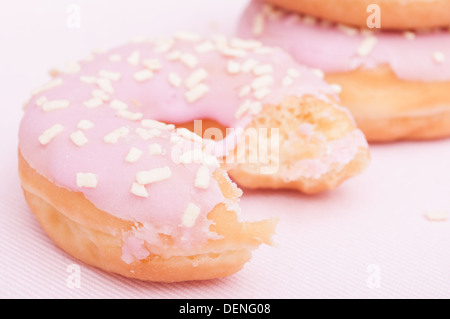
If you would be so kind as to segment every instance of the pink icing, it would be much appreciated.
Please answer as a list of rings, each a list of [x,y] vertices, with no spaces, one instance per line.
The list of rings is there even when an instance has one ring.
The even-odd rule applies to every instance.
[[[228,127],[245,127],[250,115],[245,115],[237,121],[234,114],[246,99],[259,100],[251,95],[241,97],[238,92],[256,78],[255,74],[242,72],[230,75],[227,71],[227,65],[230,60],[243,64],[250,59],[273,66],[271,90],[269,95],[260,99],[263,104],[279,102],[287,94],[297,95],[312,94],[322,98],[333,93],[330,87],[306,67],[298,65],[289,55],[278,49],[262,48],[257,42],[254,48],[241,49],[242,43],[234,45],[224,38],[183,40],[171,38],[164,40],[148,40],[131,43],[89,57],[78,63],[74,63],[68,71],[54,75],[54,80],[61,81],[60,85],[35,93],[28,104],[20,127],[19,146],[24,157],[35,170],[60,187],[76,192],[80,192],[99,209],[125,220],[137,222],[135,230],[124,234],[123,258],[125,262],[145,258],[150,252],[144,248],[144,243],[158,244],[157,232],[174,236],[179,247],[186,249],[196,247],[215,234],[208,233],[209,222],[205,216],[219,203],[226,203],[217,182],[212,178],[207,189],[200,189],[194,185],[196,174],[201,164],[197,162],[181,164],[175,160],[185,151],[202,146],[202,142],[193,142],[182,138],[176,145],[170,138],[182,136],[172,128],[160,131],[160,135],[145,139],[137,131],[146,127],[141,120],[126,119],[117,115],[117,110],[110,106],[111,101],[118,100],[126,103],[130,112],[143,114],[143,119],[153,119],[168,123],[183,123],[197,119],[213,119]],[[202,83],[207,84],[210,90],[195,102],[189,103],[184,95],[186,91],[184,83],[175,88],[168,80],[170,73],[177,73],[183,80],[200,68],[207,70],[208,76]],[[169,166],[171,177],[145,186],[149,197],[141,197],[130,191],[138,172]],[[82,130],[88,142],[81,146],[75,145],[70,138],[71,134],[78,130],[77,125],[81,120],[90,120],[93,124],[92,128]],[[152,78],[139,81],[135,79],[135,73],[146,69],[145,62],[149,59],[157,59],[161,67],[155,67]],[[190,202],[200,208],[200,214],[191,228],[182,223],[184,213]],[[76,179],[78,173],[94,173],[98,181],[95,188],[79,187]],[[63,125],[63,130],[45,146],[38,141],[41,134],[55,124]],[[45,112],[42,100],[44,96],[47,101],[64,100],[69,102],[68,108]],[[193,68],[178,60],[171,60],[177,51],[192,54],[198,62]],[[130,133],[111,144],[104,141],[105,136],[120,127],[126,127]],[[84,105],[92,98],[93,91],[99,89],[106,95],[102,105],[90,108]],[[124,161],[131,147],[141,149],[144,154],[134,163]],[[284,87],[282,82],[288,71],[293,69],[301,75],[292,79],[292,86]],[[100,85],[98,80],[103,77],[101,70],[121,76]],[[163,155],[152,155],[148,152],[149,145],[156,143],[162,147]],[[196,52],[196,47],[207,44],[214,50],[202,53]],[[235,56],[223,49],[237,49],[240,56]],[[210,175],[216,167],[212,166],[208,168]]]
[[[391,32],[375,30],[372,35],[377,38],[377,43],[367,56],[359,56],[356,52],[368,34],[357,30],[356,34],[350,35],[334,24],[317,21],[312,25],[296,14],[276,9],[275,14],[259,1],[253,0],[244,13],[240,21],[237,33],[241,36],[246,37],[254,36],[268,45],[280,46],[292,54],[300,63],[320,69],[327,73],[340,72],[345,72],[359,68],[372,69],[381,65],[389,65],[398,78],[410,80],[430,82],[435,81],[450,81],[450,30],[439,30],[425,31],[414,33],[412,39],[402,32]],[[255,18],[261,14],[264,17],[260,35],[253,32]],[[445,57],[445,61],[436,61],[434,55],[437,53]]]

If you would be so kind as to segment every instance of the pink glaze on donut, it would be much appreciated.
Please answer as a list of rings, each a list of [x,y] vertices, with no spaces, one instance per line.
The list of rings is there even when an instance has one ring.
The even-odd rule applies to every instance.
[[[174,125],[163,123],[183,123],[197,119],[213,119],[228,127],[245,127],[252,115],[248,112],[238,119],[235,115],[246,100],[263,104],[280,102],[284,96],[311,94],[323,99],[334,93],[327,84],[308,68],[299,65],[288,55],[279,49],[264,47],[257,41],[214,37],[207,39],[195,34],[180,33],[173,37],[133,42],[71,64],[64,72],[58,72],[49,83],[35,90],[28,104],[20,127],[19,138],[20,151],[31,167],[58,186],[76,192],[80,192],[99,209],[125,220],[136,222],[136,229],[124,235],[123,258],[126,262],[144,258],[150,253],[144,246],[144,242],[157,246],[159,238],[156,234],[161,233],[173,236],[180,248],[194,248],[215,235],[208,232],[207,214],[219,203],[226,203],[218,184],[211,176],[217,165],[216,157],[204,150],[205,141],[185,129],[175,129]],[[202,154],[201,162],[194,160],[196,154]]]
[[[246,10],[240,21],[237,32],[240,37],[254,37],[266,44],[284,48],[294,56],[298,62],[322,70],[327,73],[340,72],[345,72],[360,68],[372,69],[382,65],[389,65],[398,78],[406,80],[430,82],[437,81],[450,81],[450,30],[441,30],[410,32],[391,32],[372,30],[360,30],[326,21],[321,21],[308,16],[304,16],[278,9],[254,0]]]

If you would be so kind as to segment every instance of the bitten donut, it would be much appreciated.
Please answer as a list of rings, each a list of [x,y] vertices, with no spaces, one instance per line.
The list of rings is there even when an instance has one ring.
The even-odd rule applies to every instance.
[[[399,30],[444,27],[450,27],[450,0],[338,0],[260,0],[284,9],[310,15],[331,21],[361,27],[367,27],[367,20],[371,18],[371,14],[375,13],[374,9],[374,5],[378,6],[375,10],[379,10],[380,26],[383,29]]]
[[[450,31],[437,29],[425,32],[393,32],[361,30],[347,26],[289,12],[253,1],[247,9],[240,22],[237,33],[241,36],[248,37],[252,36],[268,45],[280,46],[290,52],[298,62],[323,71],[327,82],[338,85],[341,89],[340,102],[351,111],[359,127],[365,134],[368,141],[390,141],[402,139],[430,139],[450,136],[450,46]]]
[[[178,32],[172,37],[153,39],[138,39],[109,51],[94,54],[61,70],[52,70],[52,80],[33,91],[20,127],[19,138],[19,173],[27,202],[46,232],[61,248],[82,261],[108,271],[139,279],[168,282],[217,278],[235,273],[250,259],[251,251],[263,243],[270,244],[276,223],[275,218],[252,223],[241,221],[239,203],[242,192],[230,179],[225,169],[229,169],[234,179],[250,187],[294,188],[312,192],[331,188],[365,168],[369,158],[367,144],[348,112],[333,101],[333,89],[312,71],[299,65],[282,50],[263,46],[258,41],[218,36],[206,38],[194,33]],[[266,180],[259,176],[271,176]]]

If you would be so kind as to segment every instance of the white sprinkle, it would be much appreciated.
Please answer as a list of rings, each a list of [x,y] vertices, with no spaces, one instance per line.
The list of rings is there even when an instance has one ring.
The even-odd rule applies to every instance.
[[[77,130],[70,135],[70,138],[75,145],[80,147],[85,145],[88,141],[87,137],[85,135],[82,130]]]
[[[81,66],[78,62],[74,61],[69,61],[71,62],[66,63],[62,70],[62,73],[69,74],[73,74],[77,73],[81,70]]]
[[[426,218],[431,221],[444,221],[448,220],[449,216],[448,212],[442,211],[430,211],[425,214]]]
[[[196,46],[195,49],[196,52],[202,54],[210,52],[217,50],[216,46],[211,42],[210,41],[206,41]]]
[[[162,68],[162,64],[160,60],[156,59],[146,59],[148,60],[144,60],[143,65],[147,68],[152,71],[158,71]]]
[[[215,34],[211,36],[211,38],[216,46],[218,48],[222,48],[228,46],[228,39],[226,36],[219,34]]]
[[[111,101],[110,106],[111,107],[117,110],[126,110],[128,107],[128,105],[120,100],[115,99]]]
[[[338,94],[342,92],[342,87],[338,84],[330,84],[330,88],[336,93],[338,93]]]
[[[220,166],[218,159],[214,156],[209,155],[205,154],[203,154],[203,159],[202,164],[210,168],[219,168]]]
[[[338,23],[337,28],[344,33],[349,36],[354,36],[358,34],[358,29],[356,29],[356,28],[341,24],[339,24]]]
[[[179,31],[175,33],[174,37],[179,40],[191,42],[198,42],[202,40],[202,36],[200,34],[192,32],[184,31]]]
[[[293,68],[291,68],[287,70],[287,74],[291,77],[293,78],[297,78],[300,77],[301,74],[300,71],[297,70]]]
[[[247,55],[247,51],[246,50],[228,47],[222,47],[221,46],[220,51],[224,56],[231,58],[241,58],[246,56]]]
[[[241,88],[239,93],[239,97],[244,97],[248,95],[249,93],[250,95],[251,89],[250,85],[246,85]]]
[[[264,32],[265,24],[265,18],[263,14],[259,14],[254,18],[252,30],[254,36],[260,36]]]
[[[93,84],[97,83],[97,78],[92,76],[80,76],[80,81],[86,84]]]
[[[402,33],[404,34],[403,35],[406,39],[411,40],[412,40],[416,38],[416,33],[411,31],[406,31]]]
[[[262,55],[268,55],[273,53],[274,52],[274,48],[266,46],[262,46],[264,47],[257,48],[253,50],[253,52]]]
[[[131,147],[125,159],[125,161],[130,163],[134,163],[140,159],[143,154],[143,151],[140,149],[135,147]]]
[[[103,104],[103,100],[100,98],[91,98],[82,104],[88,108],[93,108],[101,106]]]
[[[257,114],[261,112],[262,108],[262,103],[258,101],[253,101],[251,105],[249,110],[251,114]]]
[[[36,105],[40,107],[43,106],[44,103],[48,101],[46,97],[45,96],[41,96],[41,97],[37,99],[35,103],[36,103]]]
[[[188,228],[190,228],[194,226],[200,214],[201,210],[201,208],[196,205],[192,203],[189,203],[183,215],[182,220],[182,225]]]
[[[109,59],[110,62],[118,62],[122,60],[122,57],[118,54],[114,54],[110,56]]]
[[[263,89],[256,90],[254,93],[254,97],[259,100],[261,100],[268,96],[270,94],[271,90],[267,88],[261,88]]]
[[[242,66],[242,71],[246,73],[252,72],[252,71],[259,63],[258,61],[253,59],[249,59],[244,62]]]
[[[252,114],[258,114],[262,109],[262,103],[258,101],[256,101],[246,100],[239,108],[236,112],[234,116],[238,119],[242,117],[245,113],[249,112]]]
[[[110,94],[114,93],[114,90],[110,81],[111,80],[109,80],[105,78],[99,78],[101,79],[97,79],[97,83],[100,88],[101,89],[107,93],[111,93]]]
[[[202,163],[204,155],[202,150],[200,149],[193,149],[195,150],[190,150],[183,153],[178,159],[178,163],[185,164]]]
[[[188,67],[192,69],[198,64],[198,60],[196,56],[190,53],[184,53],[179,57],[180,61]]]
[[[211,176],[209,171],[208,167],[204,166],[200,166],[198,170],[197,171],[194,183],[195,187],[202,189],[208,189],[210,181]]]
[[[163,154],[163,150],[161,145],[159,144],[154,143],[154,144],[149,145],[149,151],[150,155],[154,155],[154,156],[158,155],[162,155]]]
[[[119,72],[115,72],[111,71],[110,71],[103,70],[99,71],[99,76],[103,78],[105,78],[112,81],[119,81],[121,77],[121,75]]]
[[[374,36],[370,36],[365,38],[357,49],[357,54],[361,57],[365,57],[369,55],[373,50],[378,41],[376,37]]]
[[[152,78],[153,78],[154,74],[153,72],[147,69],[143,70],[142,70],[135,73],[134,74],[133,76],[136,81],[141,82],[148,80]]]
[[[90,173],[77,173],[76,178],[76,183],[78,187],[83,188],[96,188],[98,183],[97,177],[96,174]]]
[[[148,197],[148,193],[144,185],[141,185],[137,183],[133,183],[130,192],[133,194],[139,197],[147,198]]]
[[[164,166],[164,167],[152,169],[151,170],[138,172],[136,176],[136,180],[139,184],[144,185],[162,181],[168,179],[172,176],[172,172],[168,166]]]
[[[293,85],[294,81],[293,80],[290,76],[285,76],[282,80],[282,84],[284,87],[288,87],[292,85]]]
[[[88,120],[87,120],[83,119],[85,120],[80,120],[77,125],[77,128],[81,130],[87,130],[92,128],[93,126],[94,128],[94,123]]]
[[[69,107],[70,102],[67,100],[51,100],[53,101],[48,101],[44,103],[43,103],[42,107],[43,111],[48,112],[56,110],[65,109]]]
[[[209,75],[207,71],[203,68],[202,68],[195,71],[186,79],[184,83],[187,88],[190,89],[194,88],[196,86],[206,79],[207,79]]]
[[[434,61],[440,64],[445,62],[446,58],[444,53],[440,51],[436,51],[438,52],[434,52],[433,57]]]
[[[31,92],[32,95],[36,95],[43,92],[56,87],[62,85],[63,81],[62,78],[57,78],[53,79],[47,83],[35,89]]]
[[[143,116],[143,114],[139,112],[131,112],[127,110],[118,110],[116,114],[120,117],[128,120],[133,121],[141,120]]]
[[[235,61],[231,60],[227,62],[227,72],[230,74],[236,74],[240,73],[241,69],[241,64]]]
[[[254,90],[256,90],[270,86],[274,81],[273,77],[270,75],[264,75],[254,79],[251,85]]]
[[[186,99],[189,103],[193,103],[197,101],[203,97],[208,93],[210,89],[208,85],[202,83],[195,86],[195,87],[185,93],[185,97]]]
[[[170,143],[173,144],[177,144],[182,141],[182,137],[178,135],[174,134],[172,134],[170,138]]]
[[[119,139],[124,137],[128,135],[130,131],[127,127],[121,127],[117,129],[116,129],[108,134],[104,137],[104,142],[109,144],[113,144],[117,143]]]
[[[135,133],[142,139],[144,140],[148,140],[155,137],[159,137],[162,133],[160,130],[154,129],[146,129],[139,127],[135,129]]]
[[[91,92],[91,93],[94,98],[98,98],[104,101],[108,101],[110,96],[103,91],[99,89],[96,89]]]
[[[171,52],[166,55],[167,60],[171,61],[175,61],[179,60],[182,54],[180,51],[176,50]]]
[[[46,145],[65,129],[64,128],[61,124],[55,124],[50,128],[44,131],[39,137],[39,141],[42,145]]]
[[[142,127],[151,128],[164,131],[169,130],[173,130],[175,126],[172,124],[168,124],[151,119],[143,119],[141,122]]]
[[[235,118],[238,119],[240,119],[244,113],[245,114],[248,111],[252,102],[251,100],[245,100],[238,109],[235,114]]]
[[[274,72],[274,68],[272,64],[262,64],[264,65],[260,65],[253,68],[253,71],[254,75],[259,76],[267,74],[270,74]]]
[[[262,44],[260,41],[254,40],[248,39],[250,40],[246,40],[238,38],[232,38],[230,42],[230,46],[235,48],[247,50],[250,50],[258,48],[262,46]]]
[[[322,70],[315,68],[313,69],[311,69],[311,70],[315,76],[319,78],[320,79],[324,79],[325,75],[325,74]]]
[[[181,86],[182,82],[182,78],[176,73],[173,72],[168,75],[168,80],[169,82],[172,86],[177,88]]]
[[[175,131],[179,134],[186,139],[196,142],[203,142],[203,141],[202,137],[189,130],[185,128],[179,128]]]
[[[127,61],[127,63],[133,66],[137,66],[139,64],[140,58],[140,52],[138,51],[134,51],[128,56]]]
[[[167,39],[157,40],[155,44],[156,44],[154,51],[154,52],[159,53],[166,53],[170,50],[171,50],[174,44],[174,40],[171,38],[165,38]]]

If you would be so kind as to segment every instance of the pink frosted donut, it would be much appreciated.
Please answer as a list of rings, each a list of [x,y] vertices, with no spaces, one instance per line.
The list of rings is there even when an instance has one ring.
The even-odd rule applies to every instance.
[[[239,270],[250,259],[251,251],[263,243],[270,244],[275,225],[274,219],[251,223],[238,221],[240,191],[223,170],[228,168],[237,182],[249,187],[292,188],[312,192],[330,189],[362,170],[368,162],[367,143],[347,111],[333,101],[334,91],[315,72],[299,65],[282,50],[263,46],[255,40],[230,39],[220,36],[205,38],[195,33],[179,32],[172,37],[139,40],[70,64],[62,71],[54,71],[51,81],[34,91],[26,107],[19,134],[19,171],[26,199],[45,230],[60,247],[88,264],[129,277],[157,281],[199,280],[226,276]],[[195,120],[204,120],[204,127],[196,134],[186,129]],[[260,128],[266,128],[263,134],[256,135],[256,143],[244,143]],[[270,148],[271,152],[261,152],[262,145]],[[251,160],[255,149],[259,151],[256,160]],[[226,138],[218,135],[228,127]],[[208,128],[215,133],[208,136]]]
[[[340,102],[350,110],[369,141],[390,141],[400,139],[424,139],[450,136],[450,47],[450,31],[441,29],[417,32],[391,32],[375,30],[363,30],[283,10],[254,0],[249,6],[241,18],[237,34],[244,37],[253,37],[268,45],[278,46],[290,52],[298,62],[323,71],[327,82],[341,86]]]

